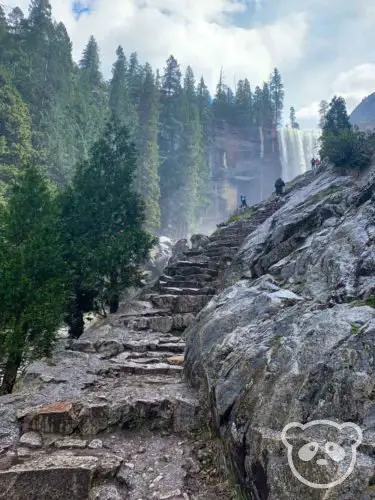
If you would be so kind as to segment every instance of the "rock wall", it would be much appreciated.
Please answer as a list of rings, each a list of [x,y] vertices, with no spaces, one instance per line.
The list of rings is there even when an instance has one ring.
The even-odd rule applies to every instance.
[[[231,212],[238,206],[240,194],[246,195],[249,203],[254,204],[265,199],[273,192],[275,180],[281,176],[281,164],[277,138],[275,130],[265,129],[258,127],[235,127],[224,122],[215,124],[214,139],[209,152],[209,160],[214,184],[215,202],[203,221],[206,228],[213,228],[215,224],[226,219]]]
[[[375,207],[374,198],[375,174],[373,170],[360,179],[341,177],[329,172],[316,176],[310,173],[296,180],[289,188],[281,207],[250,233],[227,269],[221,283],[221,293],[210,301],[187,331],[186,371],[194,386],[204,390],[211,406],[214,423],[225,445],[239,482],[252,499],[282,500],[365,499],[375,498],[373,487],[375,483],[375,308]],[[342,456],[329,454],[330,446],[342,451]],[[314,424],[318,420],[328,420],[335,424]],[[291,427],[289,436],[284,429],[288,423]],[[304,450],[309,450],[310,456],[303,458]]]

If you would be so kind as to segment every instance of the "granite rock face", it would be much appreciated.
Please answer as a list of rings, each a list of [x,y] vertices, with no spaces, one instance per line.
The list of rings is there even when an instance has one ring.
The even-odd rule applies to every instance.
[[[186,370],[195,387],[201,387],[209,400],[215,424],[224,441],[238,478],[246,492],[254,499],[280,500],[367,499],[374,498],[375,468],[375,376],[374,372],[375,346],[375,206],[372,196],[375,184],[374,170],[357,179],[326,172],[317,176],[308,175],[296,182],[285,196],[283,205],[247,236],[222,279],[221,290],[199,314],[196,320],[187,330]],[[332,420],[336,425],[313,425],[318,420]],[[354,460],[351,475],[345,476]],[[329,455],[330,446],[338,452]]]

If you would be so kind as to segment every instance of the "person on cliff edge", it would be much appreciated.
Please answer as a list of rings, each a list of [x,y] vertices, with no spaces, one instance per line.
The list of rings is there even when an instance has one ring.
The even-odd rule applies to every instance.
[[[284,181],[280,178],[278,178],[275,183],[275,191],[277,196],[282,196],[283,194],[283,189],[285,186],[285,185]]]
[[[240,195],[240,199],[241,203],[240,208],[248,208],[247,202],[246,200],[246,196],[242,195]]]

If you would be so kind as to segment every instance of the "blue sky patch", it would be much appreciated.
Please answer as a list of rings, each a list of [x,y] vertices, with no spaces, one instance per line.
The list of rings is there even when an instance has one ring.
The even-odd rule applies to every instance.
[[[88,14],[92,11],[93,7],[92,2],[90,2],[79,0],[73,0],[72,5],[72,10],[77,20],[84,14]]]

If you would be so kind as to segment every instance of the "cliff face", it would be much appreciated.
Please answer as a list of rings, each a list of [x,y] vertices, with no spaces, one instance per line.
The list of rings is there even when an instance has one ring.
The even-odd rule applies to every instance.
[[[229,213],[238,207],[240,194],[246,195],[249,204],[254,204],[264,199],[274,191],[274,181],[281,176],[281,164],[277,139],[276,130],[267,129],[260,127],[235,127],[223,122],[215,125],[214,138],[209,153],[209,159],[216,195],[216,201],[208,217],[218,222],[225,219]]]
[[[353,111],[350,116],[350,120],[352,124],[357,126],[362,129],[375,129],[375,92],[366,97]]]
[[[315,177],[310,173],[294,182],[294,186],[285,197],[283,206],[250,233],[221,280],[222,293],[212,299],[187,331],[186,368],[194,386],[202,388],[210,402],[215,424],[225,444],[240,482],[253,499],[300,500],[374,498],[375,466],[375,372],[375,235],[374,170],[359,180],[327,172]],[[269,200],[250,214],[247,224],[262,210],[267,210]],[[334,457],[329,446],[341,452]],[[245,221],[236,221],[233,226],[239,228]],[[333,424],[316,422],[329,419]]]

